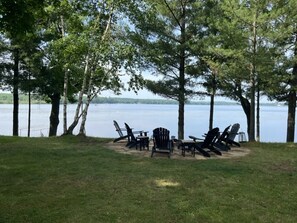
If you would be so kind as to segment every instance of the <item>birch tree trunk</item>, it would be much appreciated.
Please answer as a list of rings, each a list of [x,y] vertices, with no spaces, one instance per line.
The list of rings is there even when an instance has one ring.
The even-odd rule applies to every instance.
[[[65,135],[67,131],[67,103],[68,87],[68,83],[69,79],[68,75],[68,71],[65,71],[64,77],[64,81],[63,98],[63,131]]]
[[[73,134],[73,131],[77,125],[81,116],[82,116],[81,108],[83,103],[83,95],[86,89],[87,83],[88,74],[89,70],[89,53],[86,57],[85,61],[84,76],[83,80],[82,87],[79,93],[77,106],[76,109],[73,122],[72,123],[67,130],[67,134]]]
[[[79,132],[79,135],[86,135],[85,125],[86,123],[88,110],[91,100],[92,100],[90,95],[88,95],[85,107],[84,108],[82,114],[82,119]]]
[[[63,134],[66,134],[67,130],[67,107],[68,99],[67,101],[68,95],[68,88],[69,76],[69,72],[67,67],[65,67],[64,76],[63,94]],[[60,16],[60,23],[62,39],[64,40],[65,36],[65,30],[64,17],[62,16]]]

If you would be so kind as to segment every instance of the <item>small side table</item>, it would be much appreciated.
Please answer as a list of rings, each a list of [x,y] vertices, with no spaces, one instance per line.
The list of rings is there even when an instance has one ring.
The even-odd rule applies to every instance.
[[[186,157],[185,156],[185,152],[191,152],[192,156],[195,157],[195,141],[191,140],[179,140],[179,143],[178,148],[181,148],[182,152],[182,156]]]
[[[147,136],[137,136],[137,140],[139,140],[139,144],[140,150],[145,149],[146,146],[147,150],[149,150],[149,137]]]

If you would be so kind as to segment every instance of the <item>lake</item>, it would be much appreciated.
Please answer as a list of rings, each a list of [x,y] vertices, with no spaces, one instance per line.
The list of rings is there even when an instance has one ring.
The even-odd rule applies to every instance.
[[[135,130],[148,130],[150,135],[155,127],[164,127],[169,129],[172,135],[177,136],[177,129],[178,105],[159,105],[137,104],[92,104],[89,109],[86,127],[86,133],[88,136],[113,138],[118,136],[113,125],[113,120],[117,120],[121,127],[124,127],[124,122],[126,122]],[[260,137],[262,142],[285,142],[286,138],[287,118],[287,107],[283,106],[261,106],[261,135]],[[185,139],[190,135],[200,137],[207,131],[209,119],[209,105],[185,105]],[[214,127],[218,127],[223,131],[225,127],[231,124],[239,123],[241,132],[247,132],[246,117],[240,105],[216,105],[214,116]],[[50,105],[38,104],[32,105],[31,126],[31,136],[37,137],[44,136],[48,136]],[[0,135],[12,135],[12,111],[13,105],[0,105]],[[19,120],[19,136],[27,136],[28,105],[20,105]],[[68,125],[70,125],[74,115],[76,105],[68,105]],[[62,110],[61,108],[60,119],[60,124],[58,130],[58,135],[62,134]],[[76,129],[75,133],[79,132]]]

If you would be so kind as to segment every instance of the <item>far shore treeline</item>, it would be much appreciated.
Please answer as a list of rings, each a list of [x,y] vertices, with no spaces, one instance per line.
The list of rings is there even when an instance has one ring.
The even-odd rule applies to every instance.
[[[178,104],[177,101],[165,99],[144,99],[130,98],[108,97],[97,97],[93,99],[92,104],[161,104],[159,105],[166,104]],[[12,104],[13,100],[13,98],[12,94],[8,93],[0,93],[0,104]],[[46,102],[46,101],[39,98],[33,96],[31,100],[32,105],[33,104],[51,104]],[[200,100],[201,101],[196,101],[192,100],[194,101],[189,101],[185,104],[192,105],[209,105],[209,102]],[[21,105],[22,104],[29,104],[28,95],[22,94],[21,93],[19,100]],[[236,102],[228,101],[216,101],[215,104],[218,105],[234,105],[238,104]],[[269,102],[271,103],[264,103],[261,105],[270,105],[268,106],[280,105],[279,103]]]

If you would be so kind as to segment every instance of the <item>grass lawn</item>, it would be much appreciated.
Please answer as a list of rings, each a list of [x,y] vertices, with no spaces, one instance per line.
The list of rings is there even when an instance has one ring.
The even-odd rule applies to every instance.
[[[186,160],[176,160],[165,158],[149,158],[120,154],[105,148],[106,139],[70,137],[44,138],[26,138],[6,137],[0,136],[0,222],[6,223],[15,222],[51,222],[71,223],[96,222],[150,222],[154,223],[179,222],[190,223],[205,222],[297,222],[297,144],[256,144],[246,144],[251,150],[250,154],[244,157],[234,159]]]

